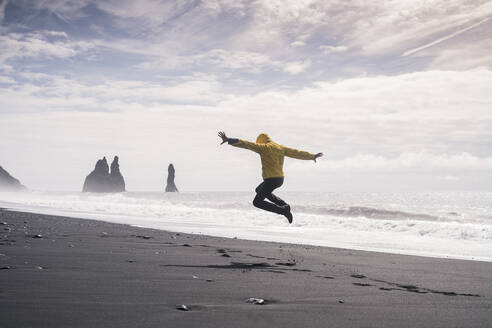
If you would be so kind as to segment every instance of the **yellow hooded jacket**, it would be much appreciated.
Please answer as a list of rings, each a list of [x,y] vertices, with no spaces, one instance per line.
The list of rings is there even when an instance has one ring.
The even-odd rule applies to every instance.
[[[236,147],[248,149],[253,151],[259,154],[261,158],[262,168],[262,175],[263,179],[278,177],[284,177],[283,166],[285,156],[298,159],[307,160],[314,160],[315,155],[305,151],[301,151],[278,144],[272,141],[268,134],[262,133],[257,138],[255,143],[240,139],[229,139],[229,144]]]

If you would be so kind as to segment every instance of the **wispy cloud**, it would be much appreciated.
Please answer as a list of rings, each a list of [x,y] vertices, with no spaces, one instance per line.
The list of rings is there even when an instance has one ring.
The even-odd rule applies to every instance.
[[[311,62],[308,60],[304,60],[306,61],[297,62],[293,62],[287,63],[284,67],[284,71],[289,73],[292,74],[299,74],[304,72],[311,66]]]
[[[487,18],[480,21],[465,28],[461,29],[446,36],[431,42],[424,45],[407,51],[402,54],[402,56],[408,56],[425,49],[433,46],[450,39],[455,37],[472,29],[488,21],[491,18]]]
[[[0,23],[2,22],[5,16],[5,8],[8,3],[8,0],[2,0],[2,2],[0,4]]]
[[[337,53],[344,52],[348,50],[348,47],[344,46],[335,46],[325,45],[321,45],[319,48],[326,54]]]
[[[93,15],[106,15],[100,20],[94,19],[91,31],[97,29],[99,38],[93,38],[85,41],[101,48],[141,57],[136,61],[132,57],[132,67],[152,67],[172,70],[191,63],[203,73],[210,73],[207,67],[242,71],[251,69],[253,73],[274,71],[282,78],[281,73],[296,74],[311,72],[311,76],[327,76],[331,78],[353,76],[355,71],[373,74],[386,73],[396,67],[401,72],[411,71],[417,64],[420,69],[430,69],[438,67],[436,59],[463,43],[481,50],[468,54],[468,69],[480,66],[492,67],[492,59],[483,55],[488,41],[487,34],[475,33],[474,27],[487,24],[492,12],[492,3],[485,1],[468,2],[459,0],[437,0],[431,3],[398,1],[389,2],[380,0],[370,2],[359,0],[350,2],[313,0],[292,2],[265,0],[251,2],[222,0],[201,2],[191,1],[163,1],[151,0],[137,1],[81,1],[55,0],[47,2],[26,2],[35,8],[45,8],[58,17],[62,17],[73,27],[80,23],[83,30],[88,18],[87,8],[91,8]],[[401,53],[406,57],[426,49],[426,58],[406,59],[401,62]],[[465,32],[469,33],[471,42],[454,40]],[[328,61],[321,55],[343,53],[341,57]],[[257,75],[255,83],[273,78]],[[431,47],[446,40],[446,47]],[[462,27],[474,21],[479,21],[472,26]]]
[[[448,172],[492,171],[492,156],[479,157],[465,152],[456,154],[440,154],[424,152],[419,152],[415,153],[409,152],[404,152],[395,157],[389,157],[371,154],[360,154],[347,158],[339,160],[326,160],[319,164],[324,170],[331,170],[336,172],[357,170],[358,171],[403,172],[401,171],[414,172]]]
[[[485,42],[478,44],[472,42],[468,42],[465,44],[456,44],[448,47],[440,52],[433,58],[431,66],[444,70],[465,70],[476,67],[485,67],[492,68],[492,39]]]
[[[4,88],[0,88],[0,94],[2,98],[0,102],[1,112],[34,112],[67,111],[118,112],[132,110],[149,110],[162,108],[171,104],[194,105],[199,105],[204,107],[215,104],[225,97],[219,93],[219,85],[213,76],[195,76],[193,80],[187,81],[174,81],[165,85],[153,82],[134,80],[106,80],[98,83],[77,81],[78,80],[50,74],[33,73],[21,73],[22,78],[30,82],[11,84]]]
[[[305,71],[311,64],[309,60],[305,61],[288,61],[274,60],[267,55],[258,52],[238,51],[233,51],[222,49],[214,49],[191,56],[173,56],[169,57],[163,56],[154,56],[152,60],[140,63],[135,67],[146,70],[167,70],[178,69],[182,67],[186,67],[191,70],[201,71],[206,70],[218,73],[220,72],[227,73],[230,71],[242,72],[250,74],[259,74],[267,71],[285,72],[291,74],[299,74]]]
[[[4,35],[0,35],[0,64],[13,60],[29,58],[47,59],[54,58],[69,58],[88,50],[92,48],[94,44],[84,41],[72,41],[68,39],[66,32],[54,31],[38,31],[40,32],[20,33],[8,33]]]

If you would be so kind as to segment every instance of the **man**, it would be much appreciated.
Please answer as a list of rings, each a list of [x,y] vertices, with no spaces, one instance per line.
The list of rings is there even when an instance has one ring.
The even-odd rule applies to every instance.
[[[258,136],[255,143],[244,140],[232,138],[228,138],[224,132],[219,132],[218,135],[222,140],[221,145],[227,142],[231,145],[237,147],[251,150],[259,154],[261,158],[262,168],[262,176],[264,180],[256,189],[256,196],[253,201],[253,205],[264,210],[283,215],[288,219],[289,223],[292,223],[293,219],[289,204],[273,194],[272,192],[283,184],[284,179],[283,166],[285,156],[305,160],[314,160],[316,163],[316,159],[324,155],[322,153],[312,154],[305,151],[300,151],[295,149],[280,145],[272,141],[268,135],[263,133]],[[270,202],[265,201],[266,197]]]

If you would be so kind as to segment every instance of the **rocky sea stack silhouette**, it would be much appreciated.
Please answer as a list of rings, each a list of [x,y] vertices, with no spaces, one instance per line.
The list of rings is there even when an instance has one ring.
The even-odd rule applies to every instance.
[[[83,188],[83,192],[98,192],[102,193],[123,192],[125,191],[125,182],[119,168],[118,156],[115,156],[113,161],[111,164],[111,172],[109,168],[107,161],[105,157],[97,161],[95,168],[86,178],[84,184]]]
[[[13,177],[4,169],[0,166],[0,191],[17,191],[24,190],[27,188],[21,184],[19,180]]]
[[[175,170],[173,165],[171,162],[168,167],[168,171],[167,184],[165,190],[167,192],[178,192],[178,190],[175,184],[175,180],[174,182],[175,176]]]

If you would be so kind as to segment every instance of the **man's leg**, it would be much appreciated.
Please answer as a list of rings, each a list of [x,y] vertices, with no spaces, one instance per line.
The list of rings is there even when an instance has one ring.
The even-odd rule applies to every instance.
[[[290,212],[290,206],[283,200],[279,197],[273,194],[273,192],[267,195],[266,194],[266,198],[273,203],[283,208],[286,212]],[[286,215],[290,223],[292,220],[291,215]],[[280,187],[283,183],[283,179],[282,178],[280,185],[279,185]]]
[[[268,199],[275,204],[283,209],[284,212],[282,213],[288,220],[290,224],[292,223],[293,219],[293,214],[292,216],[290,205],[280,198],[272,193],[266,197]]]
[[[273,203],[279,206],[284,206],[288,204],[283,200],[277,196],[272,193],[271,193],[265,197]]]
[[[263,181],[255,190],[257,194],[253,201],[254,206],[264,210],[279,214],[284,215],[285,209],[277,204],[268,202],[263,199],[268,198],[272,198],[272,191],[282,185],[283,179],[281,178],[271,178]]]

